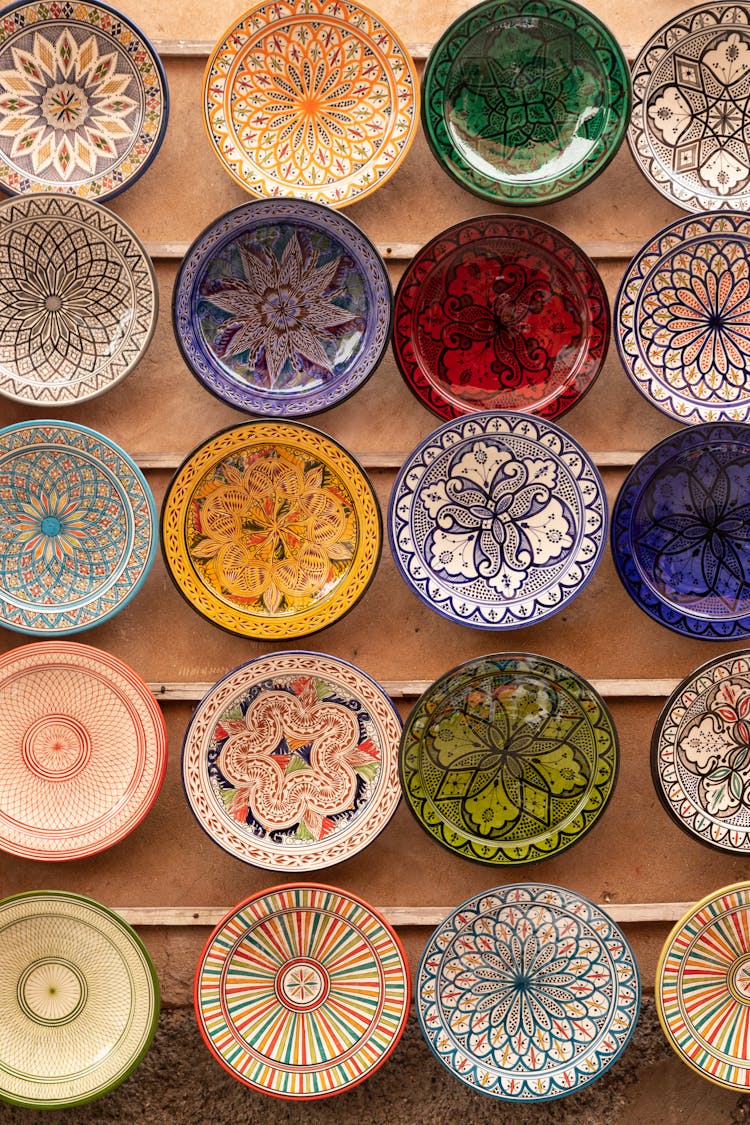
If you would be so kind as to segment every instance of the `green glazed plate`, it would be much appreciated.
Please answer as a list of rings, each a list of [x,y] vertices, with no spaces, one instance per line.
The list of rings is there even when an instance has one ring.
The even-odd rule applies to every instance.
[[[455,20],[434,46],[424,70],[422,113],[426,137],[438,161],[463,187],[488,200],[524,205],[543,204],[566,196],[586,185],[607,166],[622,142],[629,119],[631,100],[630,72],[622,50],[607,27],[590,12],[570,0],[485,0]]]
[[[409,806],[423,828],[442,845],[465,858],[493,865],[527,864],[564,851],[583,836],[602,814],[613,792],[618,770],[619,750],[615,726],[603,700],[589,683],[564,665],[533,654],[514,653],[480,657],[459,666],[436,681],[419,699],[406,724],[401,742],[400,761],[402,785]]]

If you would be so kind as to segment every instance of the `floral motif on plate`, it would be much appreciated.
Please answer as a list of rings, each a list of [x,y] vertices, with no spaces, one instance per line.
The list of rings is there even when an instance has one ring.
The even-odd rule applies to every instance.
[[[20,423],[0,430],[0,624],[17,631],[39,635],[72,633],[96,626],[121,610],[140,589],[150,570],[156,548],[156,510],[150,490],[135,462],[108,438],[85,427],[53,421]]]
[[[588,832],[603,812],[613,792],[618,768],[618,741],[614,725],[602,698],[583,678],[557,662],[530,654],[500,654],[475,658],[441,677],[420,698],[406,723],[401,741],[400,768],[405,798],[418,821],[437,842],[463,857],[496,865],[533,862],[565,850]]]
[[[697,425],[662,441],[640,459],[623,483],[614,508],[612,526],[612,549],[618,573],[632,599],[654,620],[686,636],[715,640],[734,640],[750,634],[750,503],[746,486],[750,469],[750,429],[745,425],[725,422]]]
[[[352,394],[375,370],[387,346],[390,333],[392,297],[389,278],[382,258],[369,240],[351,221],[319,204],[292,200],[256,201],[231,210],[206,229],[192,246],[182,264],[175,286],[173,311],[176,336],[188,366],[207,389],[236,408],[265,415],[306,415],[327,409]]]
[[[0,394],[36,406],[65,406],[83,402],[111,388],[134,369],[150,343],[158,312],[158,289],[152,264],[139,239],[121,219],[94,203],[59,195],[42,194],[11,199],[0,207]]]
[[[714,3],[696,6],[665,23],[645,45],[633,66],[633,112],[627,138],[638,166],[655,188],[684,210],[697,212],[728,208],[746,211],[750,202],[750,128],[746,117],[750,100],[750,9],[745,3]]]
[[[168,117],[168,90],[162,63],[144,36],[125,16],[106,5],[81,1],[77,3],[18,3],[4,9],[0,41],[0,187],[13,195],[48,190],[102,201],[125,189],[146,170],[161,145]]]
[[[391,496],[388,526],[393,556],[406,582],[429,607],[451,620],[486,629],[508,629],[527,625],[551,616],[578,594],[594,574],[603,553],[607,524],[607,504],[600,476],[583,448],[554,424],[519,413],[496,411],[469,415],[444,424],[417,447],[398,474]]]
[[[160,1003],[158,980],[148,952],[136,933],[116,914],[88,898],[64,892],[42,891],[17,895],[0,901],[0,1004],[3,1016],[0,1026],[0,1100],[32,1109],[62,1109],[88,1102],[107,1094],[127,1078],[148,1051],[157,1026]]]
[[[210,937],[199,962],[195,980],[195,1007],[199,1028],[211,1053],[236,1079],[258,1091],[294,1101],[328,1097],[349,1090],[370,1076],[390,1055],[403,1033],[409,1009],[409,966],[396,934],[376,911],[348,892],[313,884],[291,885],[258,892],[228,914]]]
[[[265,869],[298,871],[323,868],[347,859],[367,846],[389,822],[399,802],[398,752],[401,724],[398,713],[382,689],[359,669],[333,657],[307,652],[279,652],[239,666],[217,683],[199,705],[186,731],[182,761],[183,783],[192,811],[210,837],[233,856]]]
[[[404,158],[418,129],[419,89],[415,66],[395,32],[370,10],[348,0],[275,0],[252,8],[226,32],[210,56],[203,83],[203,120],[216,155],[232,177],[251,193],[263,197],[293,196],[339,208],[371,193],[393,173]]]
[[[750,1083],[747,1043],[750,1038],[750,883],[742,882],[717,890],[694,905],[675,926],[662,949],[657,968],[655,991],[658,1015],[667,1040],[682,1062],[706,1079],[727,1089],[746,1091]]]
[[[702,842],[730,852],[750,855],[750,651],[739,651],[710,661],[684,679],[667,702],[655,726],[651,749],[652,772],[657,792],[665,808],[680,827]]]
[[[436,44],[426,63],[423,81],[423,121],[428,142],[440,164],[463,187],[489,200],[520,205],[540,204],[563,198],[589,183],[607,166],[622,142],[629,115],[631,96],[629,66],[614,36],[594,14],[570,0],[485,0],[456,18]]]
[[[422,1032],[435,1055],[451,1074],[471,1088],[495,1098],[518,1103],[547,1101],[576,1093],[603,1075],[621,1055],[632,1035],[640,1008],[640,981],[636,962],[625,936],[603,910],[569,890],[542,884],[513,884],[475,896],[460,906],[436,929],[423,954],[416,978],[416,1012]]]
[[[0,725],[3,731],[3,753],[0,759],[0,850],[34,860],[69,860],[93,855],[119,842],[144,819],[159,794],[166,767],[167,739],[163,717],[151,691],[134,671],[110,654],[89,646],[54,640],[14,649],[0,657]]]
[[[636,255],[623,279],[618,294],[615,317],[617,345],[625,370],[636,387],[665,414],[687,423],[730,421],[746,422],[750,416],[750,223],[746,215],[723,211],[679,220],[658,233]]]
[[[209,439],[189,456],[170,484],[163,507],[161,528],[164,559],[178,589],[198,612],[230,632],[263,639],[282,639],[311,633],[337,621],[362,597],[375,573],[381,552],[382,534],[378,504],[370,482],[356,460],[328,436],[298,423],[255,421],[225,430]]]
[[[608,297],[593,263],[572,241],[546,224],[531,219],[499,215],[467,220],[446,230],[421,249],[404,274],[397,290],[394,317],[394,352],[398,366],[415,395],[439,417],[450,418],[482,409],[514,409],[555,419],[582,398],[601,369],[609,345],[610,319]]]

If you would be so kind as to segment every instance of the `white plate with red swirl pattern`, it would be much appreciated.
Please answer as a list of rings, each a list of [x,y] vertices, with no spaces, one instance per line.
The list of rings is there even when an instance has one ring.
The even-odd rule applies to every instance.
[[[55,639],[16,648],[0,656],[0,728],[4,734],[0,754],[0,850],[34,860],[71,860],[92,856],[119,842],[141,823],[159,794],[166,768],[167,740],[164,718],[148,686],[122,661],[95,647]]]
[[[187,801],[201,826],[220,847],[240,860],[268,870],[297,871],[322,869],[352,857],[372,842],[390,820],[399,802],[398,753],[401,729],[400,716],[381,687],[361,670],[337,658],[309,652],[276,652],[234,668],[212,688],[199,705],[186,732],[181,765]]]

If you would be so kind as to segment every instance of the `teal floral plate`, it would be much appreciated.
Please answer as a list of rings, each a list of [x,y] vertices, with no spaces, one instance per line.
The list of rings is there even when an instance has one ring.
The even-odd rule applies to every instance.
[[[479,657],[463,664],[438,679],[419,699],[404,728],[400,754],[401,783],[408,803],[421,826],[438,842],[460,856],[488,864],[507,865],[533,862],[564,851],[588,832],[605,809],[616,783],[619,754],[617,733],[605,703],[591,685],[563,664],[534,654],[514,653]]]
[[[623,141],[629,118],[631,99],[630,74],[626,59],[611,32],[591,13],[571,0],[485,0],[457,18],[437,41],[424,70],[422,113],[426,137],[438,161],[463,187],[486,199],[522,205],[541,204],[562,198],[586,185],[606,167]]]

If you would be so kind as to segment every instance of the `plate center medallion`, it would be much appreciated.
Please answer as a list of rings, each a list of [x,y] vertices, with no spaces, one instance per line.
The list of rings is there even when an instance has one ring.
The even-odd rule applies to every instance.
[[[732,996],[739,1002],[745,1005],[750,1005],[750,953],[745,953],[735,960],[728,973],[727,983]]]
[[[87,993],[86,982],[77,967],[68,962],[52,958],[45,958],[30,964],[19,979],[17,993],[20,1006],[25,1015],[36,1023],[47,1024],[60,1024],[72,1021],[80,1012],[85,1004]]]
[[[50,715],[38,719],[29,726],[23,735],[21,749],[23,762],[32,773],[51,780],[68,780],[78,775],[86,766],[91,756],[92,748],[89,732],[83,724],[72,716]]]
[[[275,983],[276,993],[281,1003],[289,1009],[296,1011],[311,1011],[321,1006],[327,998],[330,990],[330,979],[327,972],[319,962],[304,958],[296,958],[285,963],[278,972]]]

